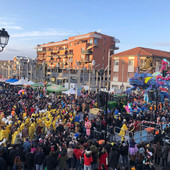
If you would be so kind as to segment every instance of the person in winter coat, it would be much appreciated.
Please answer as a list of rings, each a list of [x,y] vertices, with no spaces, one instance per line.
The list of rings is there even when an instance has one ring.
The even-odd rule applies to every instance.
[[[47,168],[47,170],[55,170],[57,165],[57,159],[58,155],[55,151],[53,147],[52,146],[50,154],[46,156],[44,163],[44,164]]]
[[[135,139],[132,139],[130,140],[129,149],[130,163],[130,164],[134,166],[135,164],[137,154],[138,150],[137,146],[134,140]]]
[[[162,153],[162,166],[166,165],[165,166],[168,164],[167,163],[168,155],[170,148],[167,143],[166,145],[165,143],[165,146],[163,146]]]
[[[91,168],[94,169],[98,168],[98,162],[97,164],[98,156],[98,150],[96,146],[94,145],[96,144],[92,144],[90,147],[91,151],[92,151],[92,155],[93,161],[92,160]]]
[[[18,156],[14,159],[14,163],[12,169],[13,170],[22,170],[22,165],[21,160],[19,156]]]
[[[101,170],[102,165],[104,165],[106,170],[108,170],[108,154],[105,148],[102,148],[99,158],[99,170]]]
[[[155,163],[159,165],[160,163],[160,159],[162,155],[162,148],[159,142],[156,143],[156,148],[155,159]]]
[[[119,153],[114,145],[113,147],[112,145],[112,148],[109,154],[108,166],[113,169],[116,169],[118,165],[119,157]]]
[[[0,170],[6,170],[6,162],[2,156],[2,148],[0,151]]]
[[[19,134],[17,135],[16,136],[14,143],[16,145],[22,144],[21,143],[21,139]]]
[[[23,145],[24,149],[25,152],[29,150],[31,146],[31,143],[30,143],[28,138],[27,138]]]
[[[42,149],[43,148],[38,148],[38,151],[35,155],[34,162],[36,165],[36,170],[43,170],[43,163],[45,158],[45,154]]]
[[[76,160],[76,170],[81,170],[81,162],[80,162],[83,155],[83,154],[80,149],[79,146],[76,146],[76,147],[73,152],[74,156],[75,154]]]
[[[66,153],[67,152],[63,151],[62,150],[61,155],[60,154],[58,158],[60,170],[66,170],[67,168],[67,162],[68,158]]]
[[[73,149],[71,145],[70,144],[67,150],[68,163],[68,167],[71,168],[73,168]]]
[[[29,149],[27,153],[26,151],[25,158],[25,164],[26,170],[32,170],[34,165],[34,156],[30,149]]]
[[[122,157],[123,163],[123,165],[125,168],[128,164],[128,145],[124,142],[123,142],[121,147],[120,150]]]
[[[88,150],[85,150],[84,157],[84,170],[91,170],[91,164],[93,160],[92,155],[92,151],[90,149],[86,149]]]

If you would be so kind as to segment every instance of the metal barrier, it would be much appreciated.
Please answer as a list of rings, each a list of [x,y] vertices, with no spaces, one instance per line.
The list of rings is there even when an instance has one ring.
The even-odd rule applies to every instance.
[[[126,132],[125,133],[124,139],[128,141],[130,141],[131,138],[133,138],[137,144],[141,143],[142,142],[149,142],[153,141],[154,137],[154,135],[146,130],[145,129],[149,127],[147,126],[143,126],[141,131],[137,131],[133,133],[133,132],[126,130],[122,130]],[[122,137],[123,136],[119,135],[121,128],[116,126],[115,128],[114,126],[114,132],[115,136],[113,138],[114,141],[121,141]]]
[[[120,134],[119,136],[119,134],[121,130],[121,128],[116,126],[114,128],[114,134],[115,134],[113,138],[115,138],[112,140],[115,140],[118,141],[116,140],[121,141],[122,137]],[[131,140],[129,139],[133,137],[133,133],[132,132],[127,130],[122,130],[125,132],[124,139],[128,141]]]

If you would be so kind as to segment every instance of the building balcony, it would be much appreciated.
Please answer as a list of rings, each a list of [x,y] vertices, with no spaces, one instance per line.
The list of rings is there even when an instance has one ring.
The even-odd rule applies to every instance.
[[[89,50],[93,48],[93,47],[97,47],[97,44],[95,44],[87,43],[87,50]]]
[[[114,50],[118,50],[120,48],[117,46],[112,46],[111,49]]]
[[[73,53],[67,53],[68,56],[73,56]]]
[[[80,54],[84,54],[91,55],[93,52],[90,50],[85,50],[80,52],[82,53]]]
[[[43,63],[43,60],[38,60],[37,59],[36,64],[38,64],[38,65]]]
[[[93,61],[87,60],[82,60],[79,62],[84,63],[91,63]]]
[[[45,51],[37,51],[38,54],[45,54],[47,52]]]

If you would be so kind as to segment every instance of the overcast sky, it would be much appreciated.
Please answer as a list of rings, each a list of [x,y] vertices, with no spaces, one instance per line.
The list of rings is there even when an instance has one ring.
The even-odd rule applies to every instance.
[[[30,0],[26,1],[20,0],[3,0],[0,4],[0,29],[5,28],[10,35],[9,43],[3,52],[0,53],[0,59],[12,59],[15,55],[26,56],[34,58],[36,57],[36,51],[34,48],[38,44],[59,41],[69,37],[94,31],[100,31],[101,33],[116,37],[120,40],[120,44],[116,44],[121,48],[115,53],[139,46],[161,50],[170,51],[170,0],[78,0],[66,0],[62,1],[58,0]]]

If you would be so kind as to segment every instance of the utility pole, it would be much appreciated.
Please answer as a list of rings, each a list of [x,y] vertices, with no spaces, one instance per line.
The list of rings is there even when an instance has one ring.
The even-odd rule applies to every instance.
[[[96,95],[98,91],[98,70],[96,70]]]
[[[88,94],[90,94],[90,90],[91,82],[91,71],[89,66],[89,87]]]
[[[109,90],[109,86],[110,80],[109,76],[110,72],[110,55],[111,49],[109,49],[108,54],[108,65],[107,78],[107,93]]]
[[[106,144],[107,136],[107,109],[108,97],[108,93],[107,92],[103,93],[105,94],[105,110],[106,108],[105,118],[106,124],[105,129],[106,133],[105,134],[105,142]]]
[[[31,65],[31,79],[30,77],[31,81],[33,77],[33,64],[32,66],[33,62]]]

